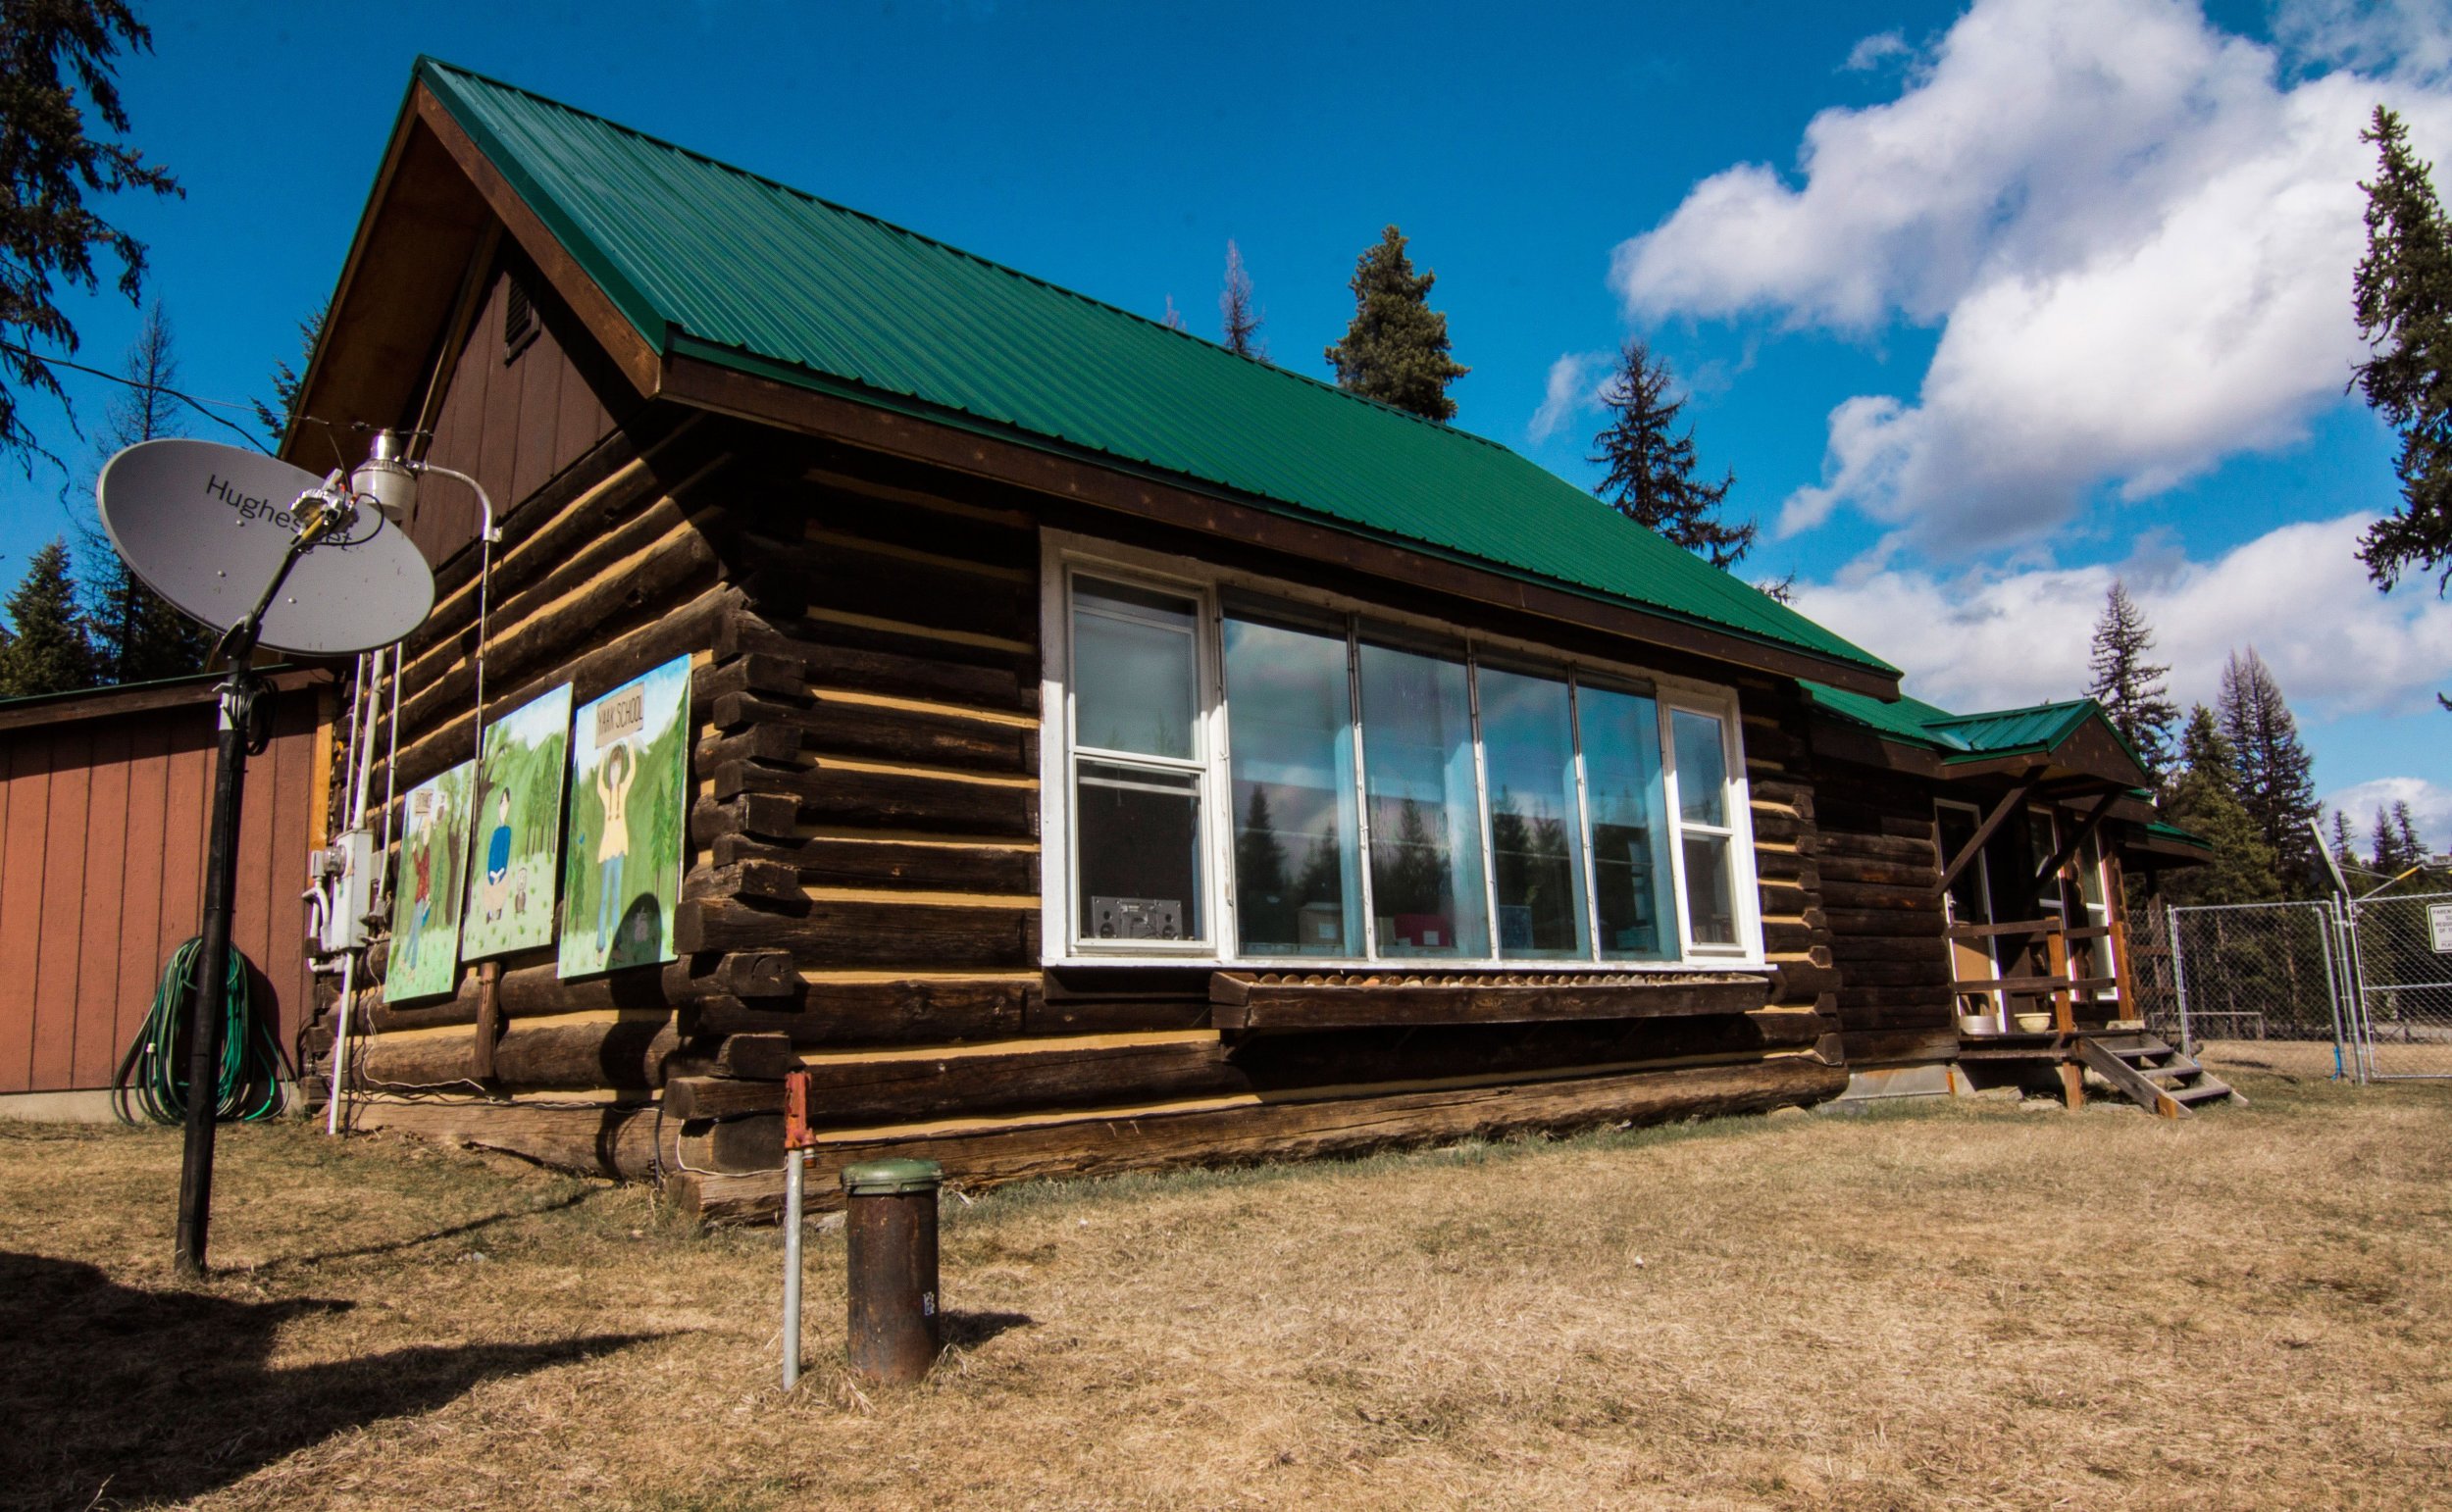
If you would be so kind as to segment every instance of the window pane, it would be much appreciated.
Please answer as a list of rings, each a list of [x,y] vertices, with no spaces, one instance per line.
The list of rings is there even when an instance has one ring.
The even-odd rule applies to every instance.
[[[1077,744],[1184,760],[1194,756],[1193,729],[1198,693],[1194,631],[1197,623],[1192,600],[1124,585],[1084,579],[1074,583],[1073,675]]]
[[[1675,745],[1681,816],[1686,823],[1723,827],[1728,824],[1725,801],[1727,776],[1722,735],[1722,722],[1716,717],[1672,709],[1671,724]]]
[[[1500,952],[1508,957],[1588,957],[1579,815],[1576,796],[1571,713],[1565,682],[1484,668],[1478,676],[1486,781],[1488,785]]]
[[[1223,628],[1235,833],[1237,923],[1241,950],[1248,955],[1361,956],[1359,873],[1347,642],[1342,638],[1229,618]]]
[[[1737,943],[1729,855],[1730,840],[1723,836],[1688,833],[1683,840],[1689,922],[1693,942],[1699,945],[1732,945]]]
[[[1086,761],[1080,764],[1076,797],[1078,832],[1078,892],[1081,902],[1080,933],[1085,942],[1198,939],[1206,932],[1199,911],[1200,883],[1198,778],[1187,774],[1153,772]]]
[[[1383,955],[1487,956],[1489,952],[1466,669],[1459,663],[1367,644],[1360,651],[1364,763],[1371,839],[1371,881],[1376,943]]]
[[[1673,932],[1662,928],[1672,904],[1672,883],[1660,827],[1663,805],[1658,707],[1653,698],[1586,685],[1578,696],[1602,953],[1604,959],[1666,959],[1676,953]]]

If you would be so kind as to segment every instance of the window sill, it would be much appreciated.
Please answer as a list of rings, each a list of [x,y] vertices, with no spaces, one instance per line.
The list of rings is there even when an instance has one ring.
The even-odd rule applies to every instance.
[[[1739,972],[1686,973],[1538,973],[1515,971],[1413,973],[1382,969],[1345,972],[1217,971],[1208,981],[1214,1027],[1227,1031],[1314,1031],[1355,1028],[1521,1023],[1735,1014],[1761,1009],[1767,1003],[1771,985],[1768,977]]]

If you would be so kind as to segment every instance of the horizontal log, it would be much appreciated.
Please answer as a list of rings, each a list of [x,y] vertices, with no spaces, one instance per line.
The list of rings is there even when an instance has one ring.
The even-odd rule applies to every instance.
[[[682,898],[743,898],[797,905],[805,895],[797,869],[772,860],[748,859],[726,864],[691,868],[684,878]]]
[[[1778,1002],[1801,999],[1810,1000],[1824,992],[1835,990],[1841,983],[1841,973],[1832,965],[1808,962],[1781,963],[1772,969],[1772,1000]]]
[[[731,1034],[722,1040],[714,1058],[714,1073],[722,1077],[750,1080],[778,1081],[801,1065],[800,1057],[788,1034],[772,1033]]]
[[[797,800],[790,795],[749,792],[719,800],[702,795],[693,802],[690,814],[692,840],[706,846],[724,835],[736,834],[791,840],[799,829]]]
[[[1837,994],[1837,1012],[1848,1028],[1867,1027],[1864,1016],[1867,1010],[1910,1010],[1913,1023],[1955,1022],[1954,998],[1945,986],[1881,985],[1841,988]]]
[[[1039,910],[1035,905],[964,906],[859,900],[815,899],[792,911],[757,907],[742,898],[683,899],[676,907],[676,945],[681,952],[762,950],[786,950],[806,967],[922,966],[943,970],[1034,966],[1039,960]]]
[[[1955,1029],[1959,1010],[1954,1000],[1945,995],[1936,997],[1903,996],[1842,1007],[1837,1013],[1844,1030],[1858,1032],[1915,1030],[1933,1030],[1946,1025]]]
[[[1825,884],[1836,882],[1857,882],[1931,889],[1938,877],[1938,866],[1902,861],[1873,859],[1826,853],[1819,861],[1819,870]]]
[[[1893,985],[1942,986],[1952,979],[1952,969],[1948,960],[1938,951],[1932,951],[1928,958],[1909,961],[1851,961],[1838,971],[1847,986]]]
[[[1757,876],[1764,880],[1792,882],[1809,889],[1818,889],[1820,870],[1816,860],[1796,851],[1761,848],[1755,852]]]
[[[797,686],[898,695],[1025,714],[1038,712],[1039,685],[1035,668],[1025,677],[1016,659],[1008,656],[990,666],[962,658],[847,646],[804,635],[788,635],[745,608],[727,624],[715,646],[719,660],[761,652],[798,667]]]
[[[1959,1042],[1954,1023],[1949,1028],[1843,1032],[1842,1040],[1850,1068],[1945,1061],[1955,1058]]]
[[[1820,906],[1823,900],[1818,891],[1810,890],[1796,883],[1764,880],[1759,886],[1762,911],[1764,915],[1802,915]]]
[[[1015,838],[1035,837],[1038,828],[1038,795],[1034,786],[975,781],[922,772],[894,772],[846,766],[823,758],[806,770],[786,771],[743,763],[728,764],[711,772],[712,796],[720,801],[747,791],[793,797],[800,822],[910,828]]]
[[[1929,839],[1905,838],[1886,835],[1845,832],[1825,826],[1820,832],[1820,855],[1826,858],[1871,860],[1938,867],[1935,847]]]
[[[822,545],[751,535],[743,539],[744,581],[756,603],[779,611],[823,608],[895,620],[928,628],[1026,641],[1037,638],[1038,594],[1036,580],[1022,582],[899,556],[857,550],[836,541]]]
[[[503,1016],[512,1019],[587,1011],[664,1009],[711,989],[699,985],[688,961],[637,967],[572,980],[559,978],[557,965],[550,961],[506,969],[498,979],[498,999]],[[402,1008],[386,1005],[377,996],[361,996],[353,1033],[381,1033],[475,1024],[482,996],[475,967],[464,966],[453,997]]]
[[[935,501],[907,494],[894,501],[900,507],[879,508],[874,493],[861,491],[863,484],[826,480],[783,485],[778,502],[800,510],[812,533],[863,537],[883,544],[907,547],[1036,578],[1040,554],[1036,529],[989,522],[972,513],[956,515],[945,512]]]
[[[1845,1087],[1846,1072],[1801,1056],[1749,1065],[1682,1069],[1519,1085],[1428,1091],[1074,1122],[952,1137],[893,1139],[822,1145],[806,1187],[819,1203],[839,1203],[842,1166],[887,1154],[919,1153],[942,1162],[950,1182],[970,1190],[1020,1180],[1098,1176],[1190,1164],[1234,1164],[1348,1153],[1382,1146],[1745,1112],[1822,1101]],[[781,1208],[782,1173],[770,1170],[739,1177],[678,1172],[666,1189],[682,1207],[709,1224],[771,1222]]]
[[[791,734],[794,750],[1019,775],[1036,775],[1039,763],[1036,728],[951,713],[823,698],[807,707],[729,693],[714,700],[711,718],[721,729],[750,728]]]
[[[792,768],[800,765],[801,748],[800,731],[785,726],[752,726],[726,733],[710,735],[697,741],[691,751],[691,759],[699,771],[709,770],[731,761],[745,761]]]
[[[1943,937],[1944,922],[1939,908],[1934,906],[1921,911],[1899,909],[1826,909],[1827,922],[1835,939],[1871,935],[1910,936],[1938,940]]]
[[[1835,941],[1829,930],[1805,923],[1765,919],[1762,925],[1766,952],[1777,955],[1801,954],[1813,950],[1828,951]]]
[[[1969,978],[1952,982],[1953,990],[1966,993],[2003,991],[2015,994],[2055,994],[2060,992],[2086,993],[2107,991],[2118,985],[2116,977],[2095,977],[2072,979],[2044,976],[2018,976],[2005,978]]]
[[[690,1024],[699,1034],[781,1033],[802,1047],[934,1043],[1004,1037],[1035,1031],[1026,1020],[1041,1001],[1042,986],[1036,978],[987,979],[916,977],[866,981],[818,981],[798,984],[794,1011],[771,1011],[755,1005],[704,1005],[691,1012]]]
[[[555,1169],[624,1180],[644,1180],[657,1170],[654,1144],[655,1113],[650,1106],[608,1106],[601,1108],[539,1107],[470,1099],[438,1098],[420,1102],[353,1101],[346,1108],[349,1127],[359,1130],[391,1129],[446,1144],[507,1153]]]
[[[1813,783],[1788,779],[1758,779],[1749,780],[1748,792],[1754,800],[1783,805],[1794,810],[1805,820],[1812,821],[1815,816],[1815,793]]]
[[[1040,890],[1039,853],[1035,848],[1012,845],[975,845],[832,836],[791,841],[768,840],[740,832],[710,836],[710,860],[717,865],[762,860],[791,868],[804,885],[844,887],[903,887],[968,892],[1033,894]]]
[[[478,1030],[396,1040],[379,1035],[352,1041],[350,1081],[361,1090],[417,1090],[485,1083],[549,1088],[650,1087],[660,1084],[680,1041],[671,1020],[639,1018],[605,1023],[524,1025],[514,1022],[493,1047],[492,1076],[481,1076],[476,1057]]]
[[[1815,828],[1812,822],[1784,810],[1759,807],[1752,813],[1752,829],[1757,840],[1774,844],[1798,844],[1803,838],[1815,833]]]
[[[1907,886],[1830,880],[1824,882],[1821,898],[1829,909],[1898,909],[1929,914],[1936,909],[1937,903],[1930,885]]]
[[[1220,1094],[1245,1089],[1245,1077],[1228,1064],[1223,1048],[1213,1034],[1168,1041],[1079,1044],[1053,1040],[1048,1047],[870,1058],[814,1058],[801,1069],[811,1084],[808,1112],[812,1128],[845,1128],[935,1120],[954,1115],[1092,1106]],[[678,1080],[667,1091],[667,1117],[717,1118],[783,1110],[783,1084],[704,1079]]]
[[[1428,984],[1394,973],[1346,976],[1221,972],[1211,979],[1212,1021],[1223,1031],[1316,1030],[1356,1027],[1484,1023],[1527,1023],[1565,1019],[1621,1019],[1650,1016],[1735,1013],[1761,1008],[1768,998],[1769,982],[1760,975],[1674,977],[1625,974],[1598,981],[1561,974],[1530,983],[1476,981],[1459,974],[1456,980]]]

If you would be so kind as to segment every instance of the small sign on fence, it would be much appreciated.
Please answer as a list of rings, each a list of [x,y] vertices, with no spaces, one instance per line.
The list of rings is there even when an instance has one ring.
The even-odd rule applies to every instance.
[[[2427,911],[2432,949],[2437,953],[2452,954],[2452,903],[2435,903],[2429,905]]]

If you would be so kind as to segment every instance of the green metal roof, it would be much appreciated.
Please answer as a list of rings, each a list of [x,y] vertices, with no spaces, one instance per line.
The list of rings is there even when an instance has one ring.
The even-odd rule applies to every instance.
[[[415,74],[651,347],[1036,444],[1231,490],[1268,506],[1748,637],[1894,676],[1890,665],[1619,515],[1587,493],[1498,444],[1341,391],[580,111],[428,58]]]
[[[1982,760],[2028,751],[2045,753],[2059,746],[2090,720],[2099,720],[2141,769],[2143,765],[2097,701],[2089,698],[2052,702],[2017,709],[1958,715],[1922,701],[1905,697],[1890,702],[1810,681],[1803,684],[1811,702],[1843,719],[1870,728],[1884,736],[1940,751],[1945,764]]]

